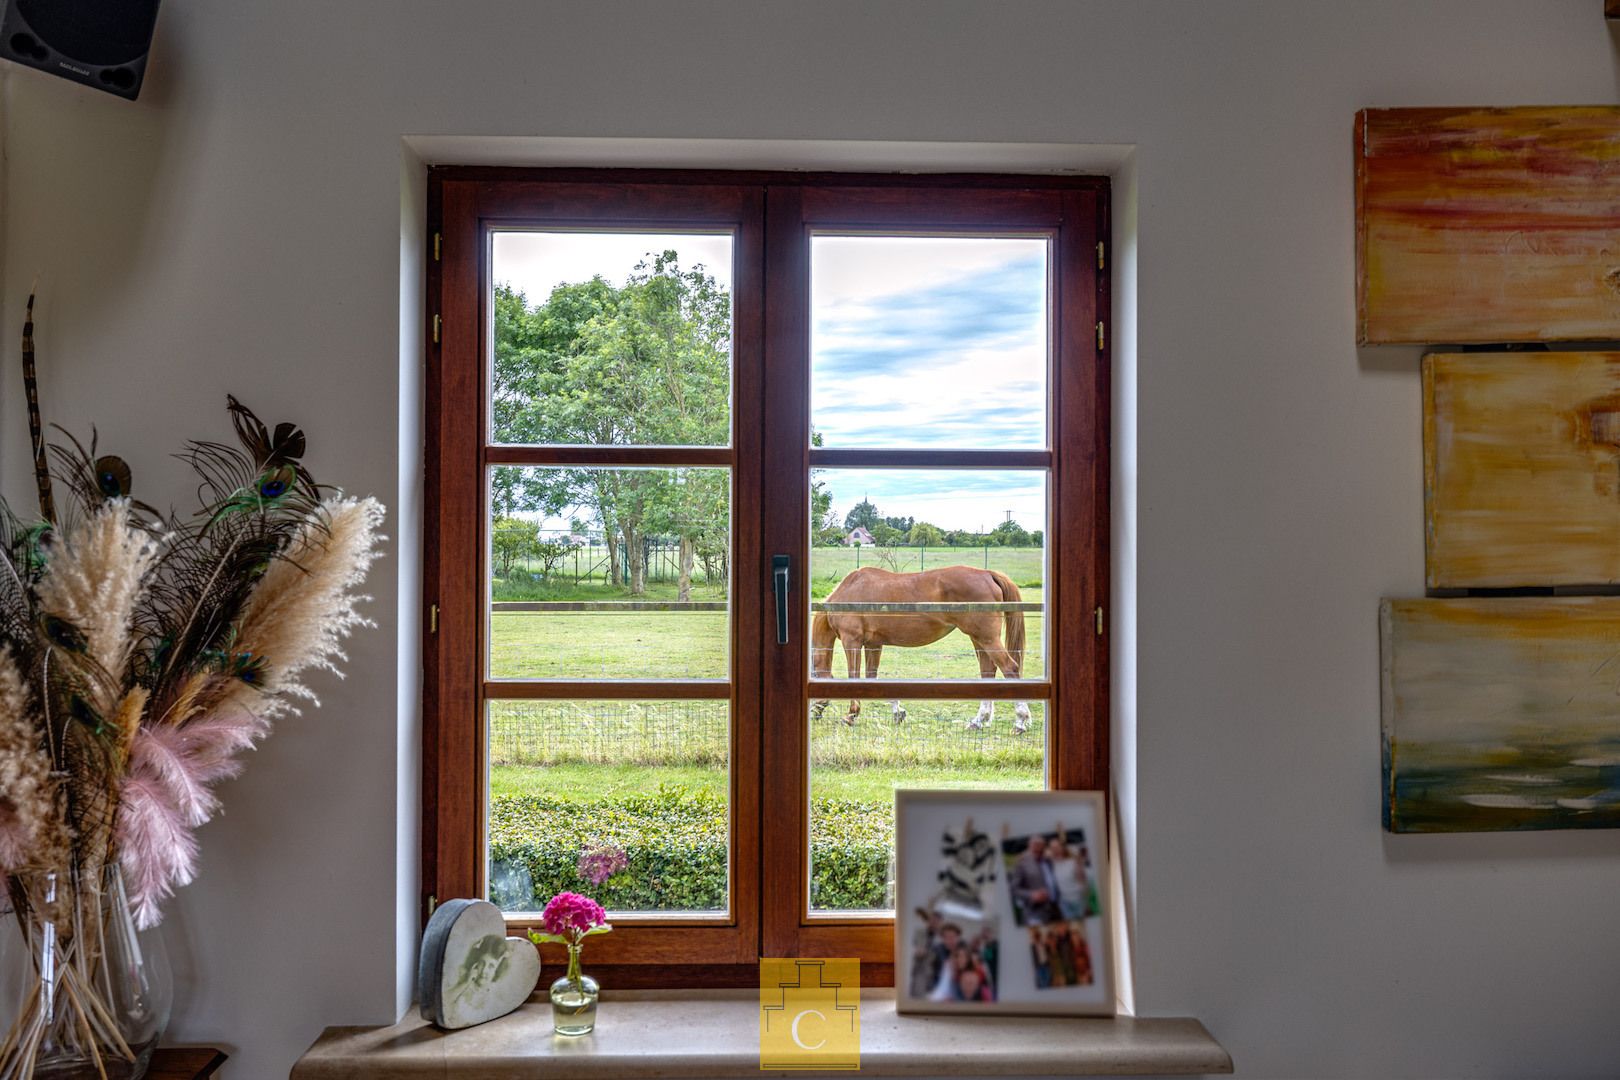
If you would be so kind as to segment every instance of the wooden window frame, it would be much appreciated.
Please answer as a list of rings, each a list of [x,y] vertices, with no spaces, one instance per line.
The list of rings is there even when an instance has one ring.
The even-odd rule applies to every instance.
[[[854,696],[1046,701],[1048,781],[1054,788],[1107,789],[1109,760],[1108,653],[1110,348],[1107,338],[1109,188],[1107,178],[994,174],[877,174],[435,167],[429,172],[423,651],[423,916],[434,897],[482,895],[486,700],[542,697],[729,699],[733,721],[731,917],[722,918],[633,917],[592,943],[593,968],[613,986],[754,986],[759,956],[861,956],[864,984],[893,985],[892,919],[808,914],[805,703],[813,696],[851,697],[852,682],[812,683],[803,629],[778,648],[766,617],[765,552],[793,552],[798,568],[789,608],[790,626],[808,628],[808,504],[787,494],[805,487],[811,466],[1048,467],[1047,678],[1021,682],[865,680]],[[486,677],[484,473],[489,464],[731,465],[734,507],[764,510],[733,515],[733,671],[748,674],[720,698],[703,682],[527,683]],[[493,225],[731,228],[734,232],[733,439],[728,448],[488,446],[487,441],[487,230]],[[1012,230],[1049,235],[1052,314],[1047,449],[1029,451],[812,449],[809,444],[808,241],[813,231],[1005,232]],[[762,438],[765,416],[779,436]]]

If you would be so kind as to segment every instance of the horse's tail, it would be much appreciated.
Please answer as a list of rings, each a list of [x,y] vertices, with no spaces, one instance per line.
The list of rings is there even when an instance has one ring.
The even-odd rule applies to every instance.
[[[1006,647],[1014,662],[1015,668],[1021,673],[1022,664],[1026,640],[1025,617],[1023,611],[1009,610],[1004,613],[1004,626],[1006,638]],[[1012,580],[999,571],[991,570],[989,572],[1001,592],[1003,601],[1015,602],[1021,599],[1019,590]]]
[[[824,678],[830,676],[832,659],[832,651],[836,636],[831,625],[830,616],[825,612],[817,612],[814,616],[812,626],[812,648],[811,652],[812,678]]]

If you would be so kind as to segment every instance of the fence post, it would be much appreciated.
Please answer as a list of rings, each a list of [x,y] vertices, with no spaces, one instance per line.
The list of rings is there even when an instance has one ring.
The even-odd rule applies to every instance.
[[[988,570],[988,544],[986,544],[984,548],[984,568]]]
[[[920,572],[926,569],[926,543],[920,547],[919,560],[919,572]]]

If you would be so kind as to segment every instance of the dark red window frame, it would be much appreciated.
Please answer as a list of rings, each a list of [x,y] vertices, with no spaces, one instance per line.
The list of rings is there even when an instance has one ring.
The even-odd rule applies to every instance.
[[[915,175],[441,167],[430,170],[424,611],[423,895],[427,898],[479,895],[483,886],[484,702],[497,697],[690,697],[729,700],[733,718],[733,846],[730,918],[638,918],[593,942],[593,966],[613,985],[755,986],[760,956],[860,956],[868,985],[893,984],[891,920],[807,914],[805,703],[813,696],[851,696],[848,681],[820,687],[810,681],[803,632],[778,647],[766,611],[765,552],[792,552],[802,567],[808,554],[807,470],[815,466],[1050,467],[1048,677],[1014,683],[870,681],[858,693],[871,698],[1024,698],[1047,701],[1049,780],[1056,788],[1105,789],[1108,778],[1107,596],[1109,521],[1108,183],[1106,178],[1003,175]],[[487,437],[487,231],[504,225],[731,228],[734,236],[734,438],[728,449],[493,447]],[[690,683],[495,683],[484,675],[484,471],[490,464],[723,464],[733,468],[733,684],[726,690]],[[1053,364],[1049,396],[1050,449],[1037,451],[864,450],[809,447],[808,246],[812,231],[897,230],[924,232],[1044,233],[1052,238]],[[807,596],[795,588],[789,610],[793,626],[808,626]]]

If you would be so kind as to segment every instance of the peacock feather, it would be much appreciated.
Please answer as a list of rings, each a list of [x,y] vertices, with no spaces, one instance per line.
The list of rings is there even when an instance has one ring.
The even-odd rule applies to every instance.
[[[240,447],[205,441],[192,442],[180,456],[197,474],[200,511],[190,521],[171,520],[168,527],[171,539],[154,575],[149,604],[137,620],[149,648],[141,676],[151,691],[152,709],[160,716],[178,699],[191,676],[204,671],[251,682],[262,669],[262,662],[238,661],[230,646],[233,625],[249,593],[275,560],[283,558],[293,537],[311,520],[319,522],[321,490],[299,460],[308,445],[298,426],[283,422],[270,429],[234,397],[228,397],[228,407]]]

